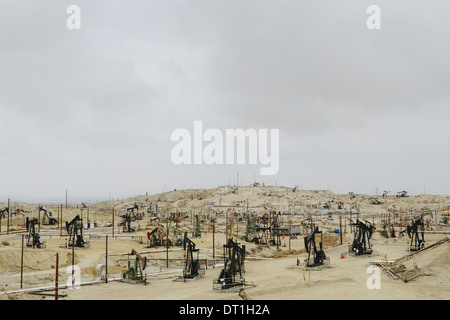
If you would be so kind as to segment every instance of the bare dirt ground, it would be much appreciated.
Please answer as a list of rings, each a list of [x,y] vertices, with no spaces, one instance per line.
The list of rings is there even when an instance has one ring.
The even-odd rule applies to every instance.
[[[428,221],[425,237],[427,247],[448,237],[448,226],[440,222],[450,197],[429,195],[401,198],[396,197],[380,198],[381,204],[371,204],[373,198],[362,195],[336,195],[328,191],[293,191],[289,188],[275,187],[245,187],[236,193],[220,188],[212,190],[183,190],[91,205],[89,221],[98,223],[95,228],[84,230],[83,237],[91,246],[84,248],[75,248],[72,258],[72,248],[65,247],[67,231],[56,226],[41,226],[41,239],[46,242],[46,248],[40,249],[24,248],[22,261],[22,234],[24,218],[38,216],[34,206],[27,204],[13,204],[28,209],[27,213],[11,218],[9,232],[7,234],[5,217],[1,219],[0,252],[0,299],[31,300],[53,299],[51,290],[47,296],[32,293],[55,285],[56,253],[59,254],[59,284],[63,285],[71,281],[72,259],[80,271],[81,285],[74,288],[60,288],[61,300],[240,300],[239,289],[213,290],[213,284],[223,267],[223,247],[229,234],[238,244],[246,246],[245,277],[245,293],[253,300],[369,299],[374,300],[404,299],[408,300],[427,299],[447,300],[450,289],[450,245],[448,241],[410,256],[408,236],[400,237],[399,232],[405,228],[404,223],[424,208],[433,212]],[[147,248],[147,233],[156,227],[176,226],[181,233],[187,232],[199,250],[199,258],[210,262],[203,275],[193,280],[181,281],[185,252],[181,246]],[[303,234],[293,237],[285,236],[279,246],[254,244],[241,239],[246,229],[246,219],[237,219],[248,211],[258,216],[270,210],[278,210],[280,226],[299,226]],[[373,251],[372,255],[354,256],[347,253],[354,236],[349,224],[350,214],[338,213],[337,204],[340,200],[344,203],[344,209],[357,201],[358,211],[353,211],[352,218],[368,219],[378,227],[371,240]],[[307,258],[303,238],[310,232],[304,228],[306,221],[315,223],[323,232],[324,251],[331,263],[319,270],[305,270],[302,262]],[[128,255],[133,249],[148,259],[146,268],[147,284],[120,282],[121,274],[127,267]],[[136,232],[123,232],[119,224],[121,215],[135,203],[145,212],[143,219],[133,222]],[[87,221],[87,209],[73,208],[63,210],[63,221],[69,221],[78,213]],[[385,238],[380,232],[382,223],[387,217],[396,230],[396,237]],[[191,237],[195,213],[202,216],[201,237]],[[172,211],[186,212],[184,218],[179,221],[163,222],[164,215]],[[109,282],[105,283],[96,270],[97,265],[108,266]],[[374,271],[368,267],[384,261],[387,267],[386,258],[394,275],[379,267]],[[371,289],[370,280],[379,271],[380,287]],[[146,203],[151,209],[157,202],[159,214],[144,210]],[[114,237],[110,226],[113,206],[115,206]],[[211,219],[215,216],[215,232],[213,236]],[[108,259],[106,264],[106,235],[108,235]],[[331,204],[331,208],[326,210],[320,206],[325,203]],[[339,227],[342,232],[342,245],[339,233],[334,232]],[[58,218],[56,206],[51,212]],[[216,265],[211,265],[214,254]],[[24,271],[21,277],[21,263]]]

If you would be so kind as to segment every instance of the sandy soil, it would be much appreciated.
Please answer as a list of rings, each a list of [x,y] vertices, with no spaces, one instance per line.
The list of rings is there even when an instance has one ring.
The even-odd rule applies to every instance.
[[[81,269],[81,283],[94,281],[99,277],[95,268],[100,264],[106,265],[106,234],[108,234],[108,283],[102,280],[95,284],[84,284],[76,288],[67,288],[58,290],[64,300],[150,299],[177,300],[241,300],[238,288],[226,290],[213,290],[213,281],[218,278],[223,262],[221,257],[226,237],[225,219],[229,215],[217,215],[214,243],[211,224],[207,215],[222,209],[226,211],[232,207],[222,207],[233,204],[234,208],[249,210],[246,199],[252,197],[253,211],[257,214],[273,207],[262,193],[255,195],[255,188],[249,188],[239,194],[228,194],[221,196],[221,207],[216,207],[214,202],[223,190],[181,191],[92,205],[89,220],[97,222],[98,227],[84,231],[84,238],[91,243],[88,248],[75,248],[74,263]],[[323,230],[324,250],[331,263],[319,270],[306,270],[302,265],[297,265],[297,259],[301,262],[306,258],[303,235],[293,238],[285,237],[280,246],[257,245],[240,239],[245,230],[245,222],[236,219],[232,227],[232,236],[238,243],[246,245],[245,277],[246,283],[245,291],[251,299],[281,300],[330,299],[447,299],[450,291],[450,242],[420,252],[388,267],[404,279],[415,278],[407,283],[379,268],[381,288],[369,289],[368,282],[373,274],[368,267],[379,261],[395,261],[410,254],[407,249],[409,237],[384,238],[380,232],[381,220],[385,217],[388,209],[397,208],[399,212],[395,221],[393,210],[391,222],[401,223],[401,207],[421,209],[424,205],[440,213],[448,200],[447,196],[420,196],[403,199],[390,197],[381,205],[362,204],[370,198],[360,199],[360,216],[374,222],[377,228],[371,241],[374,251],[372,255],[354,256],[348,254],[348,246],[354,238],[347,223],[349,216],[342,216],[343,242],[334,230],[339,226],[339,218],[328,219],[326,215],[311,215],[304,208],[321,203],[348,199],[348,195],[340,196],[327,192],[294,192],[274,187],[263,192],[272,198],[277,191],[280,195],[274,202],[285,203],[277,208],[285,211],[294,201],[299,212],[294,216],[281,216],[281,225],[298,225],[310,219]],[[0,238],[0,299],[53,299],[53,297],[32,294],[31,288],[54,287],[55,277],[56,253],[59,253],[59,284],[70,282],[73,249],[64,247],[66,240],[66,230],[60,231],[57,226],[42,226],[41,237],[46,243],[46,249],[25,248],[23,252],[23,263],[22,292],[20,286],[21,281],[22,233],[12,233],[21,229],[23,224],[23,217],[18,216],[11,219],[10,233],[5,235],[5,220],[2,219],[2,234]],[[201,227],[202,233],[200,238],[189,237],[200,250],[199,259],[211,260],[215,249],[216,266],[209,265],[202,276],[194,280],[180,281],[185,253],[181,247],[171,247],[167,252],[165,247],[148,248],[146,233],[158,226],[152,214],[146,213],[143,219],[135,222],[137,231],[130,233],[121,232],[121,227],[116,226],[114,239],[110,227],[105,227],[106,223],[111,222],[111,213],[101,208],[117,207],[115,225],[120,221],[119,213],[135,203],[155,203],[159,199],[160,208],[177,208],[188,214],[178,225],[180,231],[192,233],[192,212],[205,214]],[[128,254],[133,249],[147,258],[147,285],[113,280],[119,279],[123,270],[127,268]],[[448,237],[446,226],[439,223],[440,216],[433,216],[430,225],[431,232],[425,234],[427,246]],[[77,214],[84,214],[87,220],[86,209],[73,208],[63,211],[63,219],[67,221]],[[307,199],[311,202],[300,204],[300,199]],[[396,227],[397,235],[402,226]],[[170,260],[167,268],[167,256]]]

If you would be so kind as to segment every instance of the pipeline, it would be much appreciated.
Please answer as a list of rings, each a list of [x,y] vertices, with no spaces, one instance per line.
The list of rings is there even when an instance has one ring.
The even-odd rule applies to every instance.
[[[1,294],[21,293],[26,292],[41,291],[54,290],[56,286],[48,286],[44,287],[40,287],[24,289],[8,291],[4,291],[0,292],[0,294]],[[99,279],[97,280],[86,282],[81,282],[81,283],[74,285],[77,286],[92,285],[101,283],[103,281]],[[58,285],[58,289],[64,289],[71,288],[74,286],[71,284],[66,284],[64,285]],[[123,279],[120,276],[119,278],[113,277],[108,277],[108,282],[111,281],[118,281]]]
[[[96,267],[97,276],[96,280],[92,281],[82,282],[74,284],[76,285],[70,284],[64,284],[58,285],[57,289],[65,289],[70,288],[87,285],[91,285],[98,284],[105,280],[106,276],[105,270],[105,266],[102,264],[98,264]],[[40,291],[55,290],[56,286],[51,286],[39,287],[16,290],[6,291],[0,292],[0,294],[4,294],[19,293],[27,292]],[[108,275],[108,281],[117,281],[122,280],[122,277],[115,277]]]

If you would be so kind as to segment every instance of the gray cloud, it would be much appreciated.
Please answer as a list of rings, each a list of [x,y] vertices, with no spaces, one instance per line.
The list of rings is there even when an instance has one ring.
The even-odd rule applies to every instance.
[[[0,196],[30,195],[51,195],[70,187],[76,193],[109,194],[132,194],[140,192],[159,192],[163,187],[174,188],[224,184],[235,179],[237,170],[244,182],[249,183],[256,179],[286,185],[303,184],[305,188],[323,188],[327,185],[344,193],[353,189],[369,192],[376,187],[422,189],[425,184],[430,192],[442,193],[449,192],[444,182],[449,174],[445,161],[450,155],[445,146],[450,136],[447,120],[450,116],[448,87],[450,71],[447,17],[450,7],[446,1],[377,1],[382,10],[382,30],[370,31],[365,26],[369,1],[193,1],[79,1],[75,3],[60,1],[2,1],[0,8],[0,115],[3,125],[0,179],[7,182],[0,187]],[[179,127],[192,130],[193,120],[202,120],[205,128],[280,128],[280,173],[272,177],[258,177],[259,166],[174,166],[170,161],[170,133]],[[65,27],[66,9],[69,4],[78,4],[82,11],[82,30],[70,31]]]

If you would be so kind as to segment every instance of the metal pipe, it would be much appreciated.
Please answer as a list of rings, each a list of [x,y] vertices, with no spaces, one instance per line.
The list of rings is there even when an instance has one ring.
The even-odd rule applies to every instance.
[[[7,224],[7,234],[9,234],[9,230],[10,218],[10,200],[8,197],[8,209]]]

